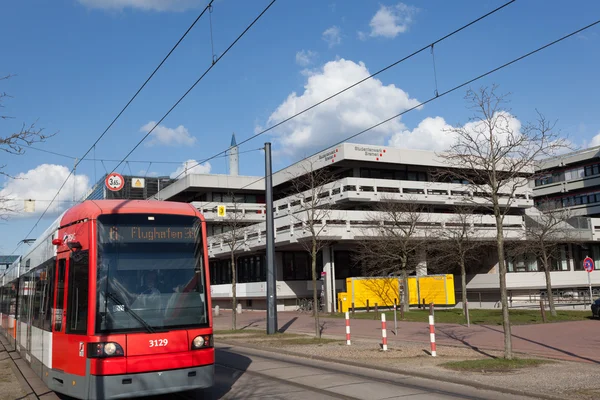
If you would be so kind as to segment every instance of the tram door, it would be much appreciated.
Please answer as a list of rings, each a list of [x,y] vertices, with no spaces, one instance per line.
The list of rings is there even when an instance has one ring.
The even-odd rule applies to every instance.
[[[53,334],[52,355],[52,364],[53,368],[64,370],[68,362],[68,358],[65,350],[66,346],[65,327],[66,312],[65,307],[66,287],[67,261],[66,254],[61,254],[57,261],[55,273],[55,292],[54,306],[52,310],[53,314],[53,319],[52,330]]]

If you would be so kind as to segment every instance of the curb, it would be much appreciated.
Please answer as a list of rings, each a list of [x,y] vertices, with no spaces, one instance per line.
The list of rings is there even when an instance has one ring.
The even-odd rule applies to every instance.
[[[241,344],[219,340],[219,343],[234,347],[246,348],[261,352],[271,353],[313,360],[327,362],[342,365],[349,365],[354,367],[385,372],[400,375],[404,375],[431,380],[473,387],[477,389],[486,390],[515,395],[547,400],[564,400],[564,398],[517,390],[504,387],[489,385],[464,379],[440,375],[435,375],[421,372],[411,371],[404,371],[378,366],[367,366],[357,362],[344,360],[343,362],[319,356],[301,354],[280,349],[263,348],[245,343]]]

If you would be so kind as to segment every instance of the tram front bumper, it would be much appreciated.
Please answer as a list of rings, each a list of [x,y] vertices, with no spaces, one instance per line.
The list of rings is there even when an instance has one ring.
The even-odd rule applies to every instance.
[[[119,399],[166,394],[199,389],[208,388],[214,385],[214,365],[194,367],[172,370],[120,375],[98,376],[90,375],[88,399]]]

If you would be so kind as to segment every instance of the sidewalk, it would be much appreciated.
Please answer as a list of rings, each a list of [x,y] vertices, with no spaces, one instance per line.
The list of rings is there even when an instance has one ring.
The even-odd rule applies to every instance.
[[[556,323],[512,326],[513,351],[545,357],[574,361],[600,364],[600,338],[596,337],[595,330],[600,326],[597,320],[565,322]],[[437,346],[447,345],[468,347],[484,350],[503,350],[503,326],[472,325],[469,329],[465,325],[449,324],[435,324]],[[386,312],[387,319],[388,341],[390,345],[397,341],[409,341],[429,344],[429,325],[426,323],[398,321],[398,333],[393,334],[394,325],[392,313]],[[277,317],[279,331],[302,333],[314,333],[314,318],[308,314],[295,312],[279,312]],[[351,337],[355,338],[381,340],[381,320],[351,319]],[[266,329],[266,311],[245,311],[237,316],[237,328]],[[345,338],[345,320],[341,318],[321,317],[322,334]],[[214,318],[215,329],[223,330],[231,328],[231,311],[221,311],[219,316]]]
[[[59,398],[54,392],[50,391],[40,378],[34,372],[29,366],[26,361],[21,358],[19,354],[13,351],[4,337],[0,336],[0,400],[29,399],[58,400]]]

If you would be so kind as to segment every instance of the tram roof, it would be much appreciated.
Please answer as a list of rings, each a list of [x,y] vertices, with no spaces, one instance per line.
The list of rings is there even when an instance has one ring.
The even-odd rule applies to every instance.
[[[62,218],[61,225],[66,224],[86,218],[95,218],[99,215],[104,214],[150,213],[177,214],[181,214],[193,216],[197,214],[197,209],[190,204],[186,203],[148,200],[88,200],[67,210]]]

